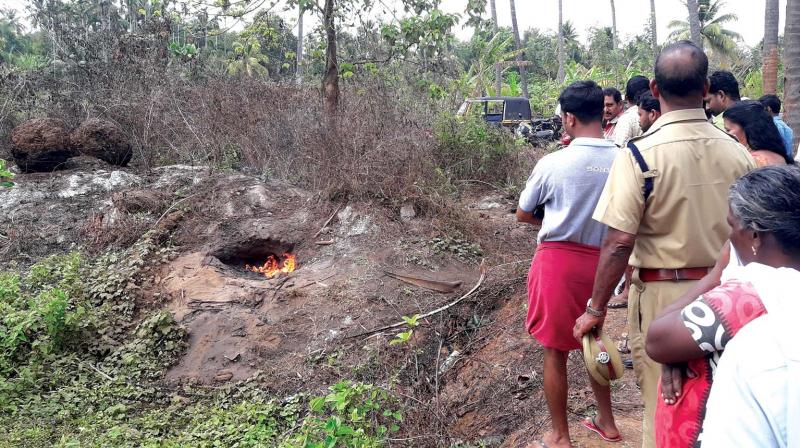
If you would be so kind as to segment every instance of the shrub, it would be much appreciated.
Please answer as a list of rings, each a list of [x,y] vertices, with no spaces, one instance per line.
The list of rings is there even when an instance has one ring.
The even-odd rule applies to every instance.
[[[15,176],[11,172],[7,170],[6,165],[6,161],[0,158],[0,187],[4,187],[9,188],[14,185],[11,179]]]
[[[514,158],[519,152],[521,144],[517,142],[510,131],[491,126],[479,118],[472,116],[457,118],[449,113],[442,113],[436,122],[435,131],[437,142],[435,157],[436,166],[444,171],[449,179],[474,179],[505,183],[510,181],[507,161]]]

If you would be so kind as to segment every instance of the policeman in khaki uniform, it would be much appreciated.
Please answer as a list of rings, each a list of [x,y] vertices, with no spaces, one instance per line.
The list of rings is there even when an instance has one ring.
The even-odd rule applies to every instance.
[[[616,157],[593,218],[608,225],[609,231],[603,243],[592,295],[585,314],[576,321],[574,332],[576,338],[603,324],[607,303],[617,282],[629,263],[634,268],[629,296],[630,345],[634,361],[634,367],[645,404],[642,447],[654,447],[653,423],[661,365],[651,360],[645,352],[645,337],[650,323],[662,310],[708,273],[727,238],[730,226],[726,223],[728,190],[733,181],[756,166],[743,146],[708,122],[702,107],[709,87],[707,77],[708,59],[700,49],[688,41],[681,41],[665,48],[657,58],[651,90],[660,103],[662,115],[645,135],[632,140]]]

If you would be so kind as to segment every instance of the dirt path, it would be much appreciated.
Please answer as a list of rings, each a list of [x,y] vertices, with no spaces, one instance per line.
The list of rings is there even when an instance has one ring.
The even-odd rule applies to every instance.
[[[471,396],[481,403],[479,411],[465,412],[456,406],[454,413],[461,416],[452,429],[468,440],[491,440],[492,434],[502,434],[504,447],[523,447],[541,437],[549,428],[549,418],[541,384],[543,364],[540,346],[524,332],[523,326],[526,304],[525,286],[523,281],[494,315],[494,321],[487,331],[493,333],[490,343],[473,351],[457,373],[449,378],[450,384],[445,389],[445,397],[449,393],[456,397]],[[641,431],[642,405],[633,370],[625,370],[623,377],[612,385],[612,397],[617,423],[623,437],[622,443],[607,443],[583,427],[580,421],[595,413],[595,404],[580,352],[571,353],[568,369],[570,387],[568,407],[571,437],[575,447],[637,447],[641,445]],[[515,206],[514,199],[495,195],[474,200],[488,231],[495,236],[490,252],[503,255],[508,259],[520,260],[516,273],[525,276],[537,233],[529,226],[516,223],[513,214],[508,212]],[[627,309],[611,309],[604,328],[614,341],[620,341],[627,331]],[[623,359],[630,358],[630,354],[623,354]]]
[[[574,414],[570,415],[570,431],[573,442],[576,447],[594,448],[599,447],[641,447],[641,428],[643,408],[640,399],[640,394],[633,371],[626,369],[623,377],[612,385],[612,401],[614,405],[615,417],[624,441],[620,443],[609,443],[602,440],[595,434],[584,428],[581,424],[583,417]],[[615,341],[621,340],[621,334],[627,332],[627,309],[610,310],[606,321],[605,328]],[[589,405],[592,401],[591,393],[586,399]],[[629,355],[623,355],[623,359],[631,357]]]

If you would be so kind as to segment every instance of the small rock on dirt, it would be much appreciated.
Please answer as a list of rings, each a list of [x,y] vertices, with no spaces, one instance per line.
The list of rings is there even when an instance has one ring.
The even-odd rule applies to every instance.
[[[93,118],[85,121],[70,134],[70,144],[83,154],[98,158],[114,165],[126,166],[132,157],[132,147],[120,128],[113,122],[96,118]]]
[[[476,209],[481,210],[490,210],[495,209],[502,208],[501,204],[490,199],[484,199],[475,206]]]
[[[214,377],[214,381],[221,382],[225,382],[231,380],[233,377],[233,373],[229,371],[221,371]]]
[[[156,190],[144,189],[130,189],[113,193],[111,199],[116,208],[126,213],[135,213],[146,212],[153,213],[161,211],[166,207],[169,197],[167,194]]]
[[[400,212],[400,217],[403,222],[408,222],[416,217],[416,211],[414,205],[410,203],[406,203],[401,207]]]
[[[68,128],[62,120],[48,118],[30,119],[16,127],[11,134],[12,145],[11,150],[14,160],[22,172],[49,172],[63,167],[64,162],[75,154],[70,147]]]

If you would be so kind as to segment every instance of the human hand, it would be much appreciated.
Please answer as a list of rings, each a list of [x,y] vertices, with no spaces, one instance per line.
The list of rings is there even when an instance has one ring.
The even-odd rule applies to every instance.
[[[691,370],[687,368],[686,364],[662,364],[661,387],[661,391],[662,397],[666,405],[674,405],[678,400],[682,392],[682,388],[684,381],[684,377],[693,379],[696,375]]]
[[[576,321],[573,331],[573,337],[580,342],[585,334],[595,329],[600,330],[602,327],[604,322],[605,316],[594,316],[584,312]]]

